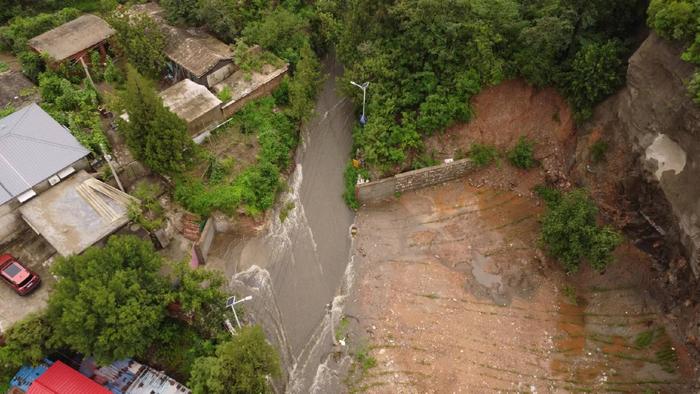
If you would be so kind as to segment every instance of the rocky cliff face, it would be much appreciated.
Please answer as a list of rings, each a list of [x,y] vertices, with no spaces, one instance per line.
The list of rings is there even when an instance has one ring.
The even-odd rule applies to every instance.
[[[695,68],[679,59],[683,47],[660,38],[652,33],[630,59],[626,87],[598,107],[593,119],[579,131],[576,158],[572,171],[575,178],[589,188],[609,218],[625,229],[638,245],[656,257],[658,276],[652,282],[656,287],[671,320],[675,320],[688,341],[698,346],[700,334],[697,286],[700,275],[700,106],[690,99],[685,85]],[[606,158],[597,164],[591,160],[590,148],[599,139],[609,146]]]

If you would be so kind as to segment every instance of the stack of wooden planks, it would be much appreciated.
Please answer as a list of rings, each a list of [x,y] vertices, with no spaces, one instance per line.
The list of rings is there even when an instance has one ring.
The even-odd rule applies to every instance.
[[[112,200],[126,208],[131,202],[140,203],[140,201],[134,197],[121,191],[94,178],[89,178],[75,188],[78,193],[100,216],[110,221],[115,221],[123,217],[123,213],[116,212],[107,202],[104,197]]]

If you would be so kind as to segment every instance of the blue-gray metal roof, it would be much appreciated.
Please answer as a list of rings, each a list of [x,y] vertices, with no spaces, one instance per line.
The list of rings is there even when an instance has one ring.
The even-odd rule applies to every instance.
[[[69,132],[36,104],[31,104],[0,120],[0,205],[18,196],[84,157],[90,153]]]

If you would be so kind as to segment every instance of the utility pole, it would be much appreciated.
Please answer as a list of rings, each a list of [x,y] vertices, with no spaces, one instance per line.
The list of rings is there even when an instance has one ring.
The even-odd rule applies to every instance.
[[[360,123],[363,127],[367,122],[367,119],[365,114],[366,100],[366,92],[370,82],[366,82],[362,84],[359,84],[353,81],[350,81],[351,84],[359,88],[363,91],[363,105],[362,114],[360,119]]]
[[[238,328],[241,329],[241,324],[237,315],[237,313],[235,309],[235,305],[248,301],[252,300],[253,297],[249,295],[240,300],[236,300],[236,296],[229,297],[226,302],[226,308],[230,307],[233,312]]]
[[[105,160],[108,164],[120,190],[125,193],[125,190],[120,180],[116,170],[111,162],[111,157],[110,155],[106,153],[106,151],[105,147],[101,144],[100,143],[100,147]]]

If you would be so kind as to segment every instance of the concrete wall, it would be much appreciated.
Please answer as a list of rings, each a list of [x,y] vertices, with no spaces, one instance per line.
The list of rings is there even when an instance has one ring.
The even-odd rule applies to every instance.
[[[216,231],[215,221],[211,218],[209,218],[206,223],[202,231],[198,240],[194,245],[194,252],[196,253],[198,261],[201,263],[205,263],[211,246],[213,242]]]
[[[275,89],[278,87],[284,77],[287,73],[285,72],[276,77],[253,91],[248,95],[240,99],[223,104],[222,108],[224,120],[231,117],[247,103],[251,101],[271,93]]]
[[[191,136],[195,136],[212,127],[218,125],[223,122],[224,118],[223,117],[221,108],[218,106],[213,108],[201,116],[188,123],[188,130]]]
[[[476,167],[469,158],[454,162],[403,173],[397,175],[392,177],[362,184],[356,186],[356,194],[361,203],[377,201],[391,197],[396,194],[440,184],[444,182],[456,179],[469,173]]]

